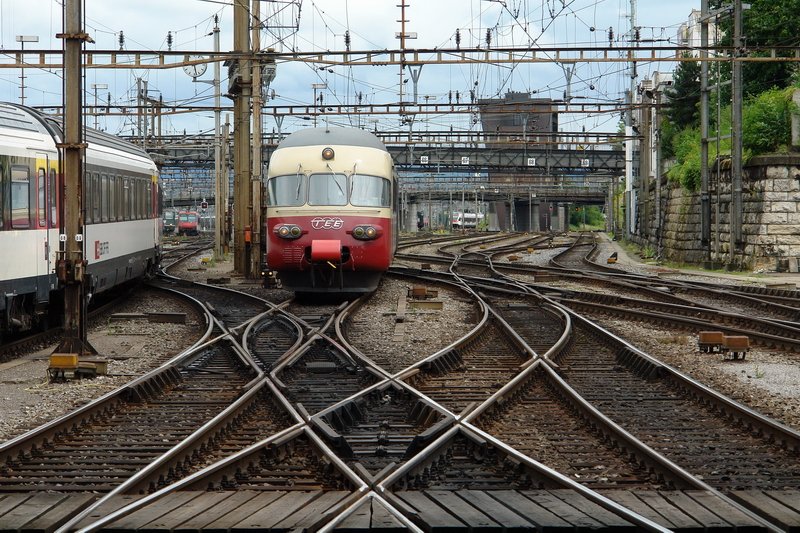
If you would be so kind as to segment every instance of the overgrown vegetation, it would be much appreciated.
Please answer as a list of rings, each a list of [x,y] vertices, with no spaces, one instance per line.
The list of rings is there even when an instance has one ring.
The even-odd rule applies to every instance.
[[[570,209],[569,218],[569,224],[577,230],[585,229],[589,230],[594,229],[603,229],[605,226],[605,219],[601,209],[597,206],[577,206]]]
[[[800,86],[800,76],[794,62],[745,64],[743,77],[745,81],[742,123],[743,154],[745,161],[755,155],[787,151],[791,140],[791,114],[798,111],[792,101],[792,91]],[[694,191],[700,187],[700,66],[698,61],[682,61],[675,70],[673,86],[664,93],[667,98],[663,121],[660,128],[661,153],[664,158],[674,158],[676,163],[667,173],[668,178],[679,182],[686,189]],[[748,45],[777,46],[800,45],[800,19],[796,15],[800,7],[800,0],[789,0],[782,2],[754,0],[744,19],[744,34],[748,36]],[[710,137],[727,136],[731,133],[730,89],[724,89],[719,97],[719,106],[714,93],[710,105]],[[718,145],[712,141],[709,145],[709,164],[718,157],[730,154],[730,139],[724,139]],[[729,64],[724,64],[717,79],[713,71],[710,83],[723,82],[730,79]],[[730,43],[731,26],[724,22],[722,28],[724,35],[721,44]]]

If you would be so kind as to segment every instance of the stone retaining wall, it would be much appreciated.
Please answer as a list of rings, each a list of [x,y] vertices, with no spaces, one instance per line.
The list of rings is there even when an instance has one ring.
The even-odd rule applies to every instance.
[[[715,169],[711,174],[711,261],[737,269],[788,269],[796,272],[800,249],[800,154],[760,156],[752,159],[743,170],[743,228],[744,252],[731,255],[730,236],[730,213],[731,187],[729,161],[723,161],[720,172],[720,186],[717,192]],[[653,230],[647,236],[637,236],[634,240],[641,245],[650,245],[662,251],[662,257],[671,262],[702,264],[707,259],[700,241],[700,194],[683,190],[678,183],[662,183],[662,236]],[[649,190],[650,205],[654,205],[655,198],[654,187]],[[651,218],[649,228],[655,228],[655,219]],[[650,209],[652,218],[656,209]]]

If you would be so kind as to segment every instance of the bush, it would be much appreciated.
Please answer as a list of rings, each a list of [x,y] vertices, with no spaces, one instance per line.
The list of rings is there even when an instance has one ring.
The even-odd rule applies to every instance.
[[[667,175],[669,179],[677,181],[686,189],[690,191],[695,191],[699,189],[701,177],[700,154],[700,133],[698,128],[689,128],[681,131],[674,136],[673,144],[674,152],[677,163],[668,171]]]
[[[793,89],[773,89],[760,94],[748,102],[743,108],[742,133],[743,147],[754,155],[777,151],[789,145],[791,141],[791,112],[794,106],[791,100],[791,93]]]

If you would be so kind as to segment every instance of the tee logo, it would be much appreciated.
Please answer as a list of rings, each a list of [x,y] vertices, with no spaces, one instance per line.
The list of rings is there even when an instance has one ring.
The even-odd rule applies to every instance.
[[[311,223],[312,227],[317,230],[340,230],[343,226],[343,219],[336,217],[317,217],[313,219],[312,218]]]

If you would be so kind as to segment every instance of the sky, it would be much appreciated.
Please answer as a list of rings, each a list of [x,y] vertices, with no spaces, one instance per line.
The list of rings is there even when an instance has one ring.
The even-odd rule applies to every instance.
[[[415,32],[418,39],[406,41],[409,48],[454,48],[458,31],[461,47],[485,47],[488,30],[491,46],[608,46],[610,36],[617,47],[629,44],[631,0],[406,0],[406,32]],[[213,50],[214,16],[218,16],[222,51],[232,50],[233,9],[229,0],[85,0],[85,29],[96,43],[87,45],[88,50],[168,50],[168,33],[172,34],[172,49],[187,52]],[[267,29],[261,33],[262,46],[282,51],[343,50],[348,32],[352,50],[397,49],[402,0],[275,0],[260,2]],[[464,100],[472,89],[478,98],[502,97],[508,90],[530,92],[539,97],[562,98],[566,87],[566,71],[560,64],[424,66],[420,74],[418,88],[419,102],[446,103],[457,91]],[[269,88],[275,95],[268,105],[311,105],[314,99],[312,84],[326,83],[322,92],[324,103],[354,103],[359,93],[363,103],[383,104],[398,101],[399,69],[394,66],[320,67],[298,62],[278,63],[276,77]],[[181,68],[168,70],[86,69],[86,105],[94,103],[92,84],[107,84],[108,90],[98,90],[100,100],[121,104],[135,104],[136,78],[148,80],[149,95],[170,104],[213,105],[213,89],[209,83],[195,83]],[[25,50],[61,49],[62,0],[0,0],[0,54],[19,50],[18,35],[37,36],[40,42],[25,44]],[[635,10],[640,39],[666,46],[675,43],[678,28],[700,4],[700,0],[637,0]],[[586,101],[620,101],[630,85],[630,73],[621,63],[587,63],[577,66],[571,77],[570,94]],[[25,68],[25,95],[28,106],[61,105],[61,73]],[[189,134],[213,130],[213,114],[206,112],[164,117],[163,134]],[[560,127],[564,131],[616,132],[619,116],[602,114],[588,117],[562,117]],[[436,130],[473,130],[480,127],[467,115],[442,115],[417,118],[413,128]],[[371,118],[331,117],[331,125],[366,125],[387,131],[405,128],[398,117],[376,116]],[[0,69],[0,100],[20,102],[20,69]],[[133,118],[100,117],[97,125],[112,133],[131,135],[136,122]],[[638,64],[637,73],[639,81],[659,70],[670,70],[667,63]],[[308,121],[288,118],[281,127],[284,132],[310,125]],[[273,118],[264,119],[265,132],[277,128]],[[197,80],[212,80],[212,68]],[[223,106],[232,102],[223,97]]]

